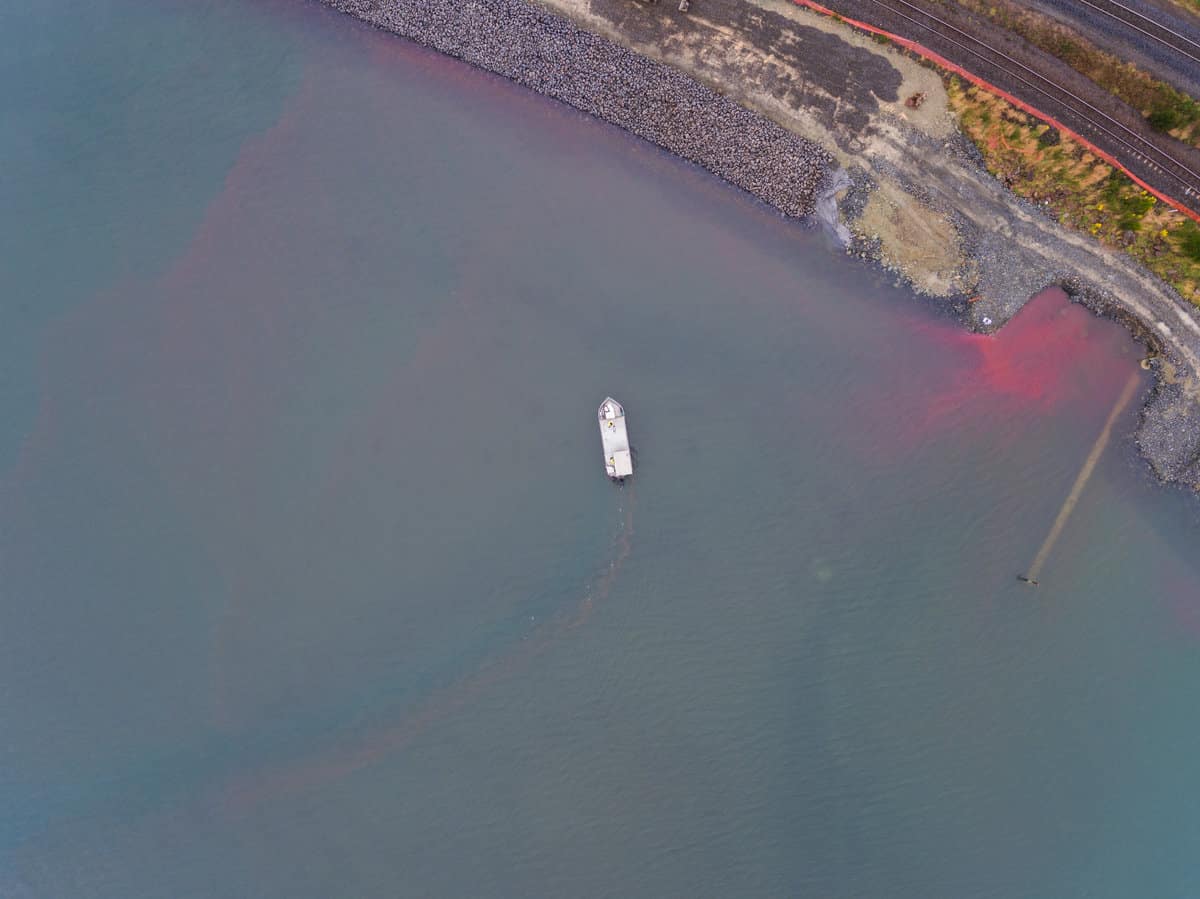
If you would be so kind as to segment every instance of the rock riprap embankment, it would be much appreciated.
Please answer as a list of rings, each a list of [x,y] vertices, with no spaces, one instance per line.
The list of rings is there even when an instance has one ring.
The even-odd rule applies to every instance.
[[[613,124],[697,164],[791,216],[808,216],[832,158],[819,146],[754,113],[673,68],[648,59],[521,0],[323,0],[329,6],[510,79]]]

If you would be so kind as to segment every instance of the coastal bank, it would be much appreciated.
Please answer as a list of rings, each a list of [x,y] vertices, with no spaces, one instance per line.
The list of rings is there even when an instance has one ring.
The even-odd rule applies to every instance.
[[[1200,490],[1200,326],[1179,294],[1127,257],[1053,221],[1037,206],[1015,196],[985,171],[976,148],[957,131],[940,74],[895,49],[785,0],[697,0],[685,14],[669,3],[645,4],[631,0],[477,0],[323,0],[327,5],[495,73],[612,123],[699,165],[793,217],[805,217],[824,207],[847,228],[848,252],[879,262],[908,281],[918,293],[942,300],[973,330],[989,334],[1003,325],[1037,292],[1056,283],[1089,308],[1124,322],[1151,349],[1157,384],[1143,411],[1137,442],[1160,478]],[[918,93],[924,100],[915,109],[904,102]]]

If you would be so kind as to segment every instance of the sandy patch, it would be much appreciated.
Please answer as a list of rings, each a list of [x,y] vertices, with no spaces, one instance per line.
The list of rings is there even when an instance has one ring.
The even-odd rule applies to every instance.
[[[880,180],[878,188],[871,196],[854,227],[861,236],[880,240],[880,261],[904,274],[918,290],[929,295],[942,297],[969,291],[974,285],[966,282],[973,280],[963,274],[964,260],[959,238],[955,228],[946,217],[922,205],[893,182]]]

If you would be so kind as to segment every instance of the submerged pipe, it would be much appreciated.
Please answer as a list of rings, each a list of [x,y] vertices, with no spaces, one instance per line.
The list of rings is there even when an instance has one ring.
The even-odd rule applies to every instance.
[[[1132,398],[1140,380],[1139,374],[1135,372],[1130,375],[1108,417],[1101,432],[1094,443],[1070,491],[1026,575],[1019,575],[1018,579],[1033,586],[1038,586],[1038,576],[1048,556],[1079,500],[1083,490],[1093,473],[1097,463],[1109,441],[1115,422]]]

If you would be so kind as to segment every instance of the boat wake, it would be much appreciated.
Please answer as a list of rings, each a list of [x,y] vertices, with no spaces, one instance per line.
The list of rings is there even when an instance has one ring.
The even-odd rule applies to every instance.
[[[520,672],[546,651],[583,626],[608,596],[633,548],[635,493],[632,483],[619,491],[620,528],[614,538],[612,552],[603,570],[593,579],[579,599],[544,621],[507,652],[491,659],[469,674],[433,693],[400,720],[360,732],[336,747],[311,758],[298,760],[284,766],[243,775],[226,784],[221,795],[221,805],[231,813],[242,812],[262,802],[287,796],[336,781],[403,749],[427,731],[470,705],[493,687]]]

